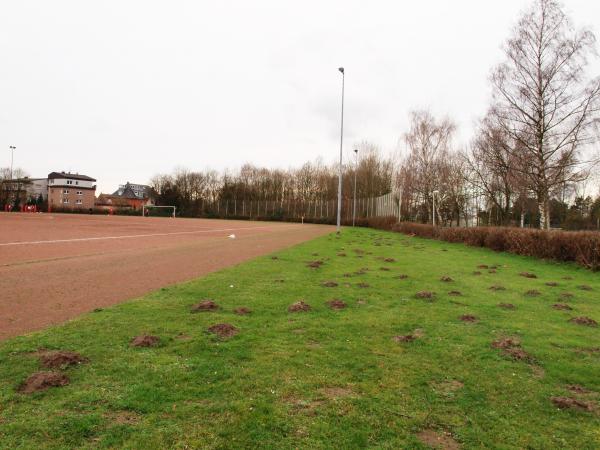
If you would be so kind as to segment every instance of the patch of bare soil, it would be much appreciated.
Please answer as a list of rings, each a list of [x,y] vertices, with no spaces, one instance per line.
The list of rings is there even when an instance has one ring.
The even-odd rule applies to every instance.
[[[197,304],[193,306],[192,307],[191,312],[193,313],[210,311],[214,311],[219,309],[219,306],[213,301],[209,299],[206,299]]]
[[[221,323],[210,326],[207,330],[211,333],[215,334],[223,338],[231,337],[238,334],[239,330],[234,326],[230,324],[226,323]]]
[[[275,279],[274,282],[277,283],[283,283],[286,281],[283,279]]]
[[[501,308],[509,310],[513,310],[516,309],[515,305],[508,303],[500,303],[497,305]]]
[[[464,383],[460,381],[456,380],[444,380],[439,382],[432,382],[431,387],[437,392],[441,394],[446,396],[450,395],[464,387]]]
[[[506,288],[500,285],[493,285],[488,289],[495,291],[504,291],[505,289]]]
[[[347,255],[346,253],[342,252],[341,252],[336,255],[339,257],[346,257]]]
[[[285,401],[291,406],[293,413],[303,413],[308,415],[313,416],[317,414],[317,409],[325,403],[323,400],[306,400],[294,398],[290,398]]]
[[[561,303],[557,303],[553,305],[552,304],[552,308],[558,310],[571,311],[573,308],[570,306],[566,304]]]
[[[577,317],[570,319],[570,322],[575,323],[579,325],[581,325],[593,327],[597,327],[599,325],[598,324],[595,320],[588,317],[582,316],[578,317]]]
[[[537,275],[534,274],[529,272],[522,272],[518,274],[523,277],[533,279],[537,278]]]
[[[551,287],[557,287],[559,284],[556,282],[552,282],[553,281],[549,282],[546,282],[545,285]]]
[[[386,267],[380,267],[379,270],[382,271],[390,271],[390,268]]]
[[[406,343],[411,342],[417,339],[417,337],[413,334],[409,334],[407,335],[402,335],[394,336],[393,339],[395,342],[402,343]]]
[[[367,283],[363,282],[357,284],[357,287],[362,288],[368,288],[371,286]]]
[[[581,290],[587,291],[591,291],[594,289],[590,286],[588,285],[580,285],[577,287]]]
[[[484,264],[480,264],[482,265],[478,265],[477,268],[480,269],[487,269],[485,270],[489,269],[489,266]]]
[[[274,260],[278,260],[279,259],[278,256],[272,256],[271,259]]]
[[[61,387],[69,384],[69,379],[66,375],[59,372],[38,372],[29,376],[18,388],[18,392],[25,394],[28,394],[45,390],[51,387]]]
[[[354,276],[354,274],[350,273],[344,273],[343,276],[345,278],[350,278]]]
[[[106,418],[114,423],[121,425],[133,425],[137,424],[140,420],[142,416],[132,411],[122,410],[120,411],[114,411],[103,414]]]
[[[239,315],[247,315],[251,313],[252,312],[249,308],[245,307],[239,307],[234,310],[235,313]]]
[[[493,274],[497,273],[496,269],[492,269],[488,270],[488,273]]]
[[[587,394],[591,392],[591,391],[587,389],[582,386],[575,384],[573,385],[567,385],[566,388],[568,390],[575,393],[580,394]]]
[[[570,299],[574,297],[575,296],[571,293],[567,292],[563,292],[562,294],[561,292],[561,298],[566,299]]]
[[[389,258],[384,258],[384,261],[390,263],[392,263],[396,261],[394,258],[388,257]]]
[[[320,260],[316,260],[307,263],[307,267],[312,268],[320,268],[324,263],[324,262]]]
[[[440,279],[440,281],[446,282],[450,282],[454,281],[451,277],[447,276],[442,276]]]
[[[453,290],[448,292],[448,295],[453,296],[462,296],[462,293],[461,292],[456,290]]]
[[[39,359],[42,366],[46,368],[63,368],[67,366],[75,365],[84,363],[89,361],[88,359],[76,352],[68,351],[54,351],[41,354]]]
[[[309,311],[311,310],[311,306],[303,301],[302,300],[289,305],[288,310],[290,312],[298,312]]]
[[[593,403],[581,400],[571,397],[551,397],[551,401],[557,408],[561,409],[577,409],[585,411],[593,411],[594,407]]]
[[[533,357],[521,348],[519,339],[514,338],[507,337],[509,338],[503,338],[492,342],[491,347],[502,350],[502,354],[514,360],[529,362],[533,362]]]
[[[466,322],[473,323],[478,321],[477,317],[473,315],[467,314],[463,315],[462,314],[459,318],[461,321]]]
[[[409,276],[405,274],[401,274],[397,276],[394,278],[401,279],[407,279],[408,277]]]
[[[476,276],[482,275],[481,274],[481,272],[479,271],[474,271],[472,274]]]
[[[540,291],[536,290],[529,290],[525,292],[525,295],[531,297],[536,297],[540,295],[541,295]]]
[[[130,345],[134,347],[153,347],[159,344],[160,339],[158,336],[146,335],[142,335],[135,337],[130,341]]]
[[[351,389],[342,387],[328,387],[319,389],[319,392],[325,397],[329,399],[334,399],[352,396],[353,392]]]
[[[339,310],[343,309],[347,307],[347,304],[342,300],[338,299],[334,299],[327,302],[327,303],[331,309],[338,310]]]
[[[420,291],[415,294],[415,296],[416,298],[421,299],[430,299],[434,298],[435,294],[434,292],[428,291]]]
[[[440,432],[430,429],[425,430],[421,431],[416,435],[419,441],[425,445],[435,449],[450,450],[457,450],[461,448],[461,445],[454,439],[450,433],[446,432]]]
[[[507,337],[509,338],[503,338],[493,341],[491,345],[493,348],[500,349],[505,349],[510,348],[519,347],[521,344],[519,339],[515,338]]]
[[[363,305],[367,303],[364,299],[358,299],[357,302],[357,304]]]
[[[358,255],[364,255],[365,253],[366,252],[362,249],[358,248],[359,249],[353,249],[354,252]]]

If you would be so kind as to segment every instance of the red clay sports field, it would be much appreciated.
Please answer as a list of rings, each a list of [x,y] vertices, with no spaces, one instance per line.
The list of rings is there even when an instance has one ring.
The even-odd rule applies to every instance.
[[[65,321],[86,312],[137,297],[164,286],[188,280],[219,269],[314,238],[332,231],[333,227],[320,225],[198,219],[52,214],[0,213],[0,340]],[[236,239],[228,238],[235,233]]]

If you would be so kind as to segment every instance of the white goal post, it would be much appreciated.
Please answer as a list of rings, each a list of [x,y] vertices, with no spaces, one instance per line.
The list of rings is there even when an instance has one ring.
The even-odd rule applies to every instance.
[[[176,206],[168,206],[148,205],[142,205],[142,215],[145,216],[150,215],[146,212],[153,208],[170,208],[172,209],[172,213],[171,217],[174,218],[176,217]]]

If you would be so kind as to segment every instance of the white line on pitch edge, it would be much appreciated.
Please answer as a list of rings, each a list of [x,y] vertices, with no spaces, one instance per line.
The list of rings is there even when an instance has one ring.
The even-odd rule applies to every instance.
[[[222,229],[206,230],[187,231],[167,233],[142,234],[136,235],[112,236],[99,237],[64,239],[56,240],[34,241],[0,243],[0,246],[33,245],[40,244],[47,244],[90,241],[101,240],[122,239],[148,237],[165,236],[189,234],[205,233],[224,232],[230,231],[251,230],[271,228],[267,226],[260,227],[227,228]],[[290,226],[279,227],[282,228],[287,228]]]

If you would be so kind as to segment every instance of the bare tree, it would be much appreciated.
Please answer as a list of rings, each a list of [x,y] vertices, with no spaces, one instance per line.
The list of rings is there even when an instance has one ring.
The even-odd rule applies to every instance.
[[[582,178],[585,174],[586,161],[582,160],[582,148],[592,140],[591,126],[599,110],[600,79],[587,80],[585,76],[589,56],[594,54],[595,37],[590,30],[575,30],[556,0],[535,0],[533,7],[522,16],[505,48],[506,60],[493,71],[494,102],[492,114],[498,128],[502,129],[514,142],[513,153],[518,160],[514,167],[527,178],[536,196],[540,215],[540,228],[550,228],[549,202],[552,191],[559,186]]]

